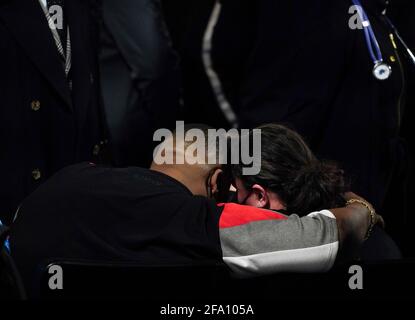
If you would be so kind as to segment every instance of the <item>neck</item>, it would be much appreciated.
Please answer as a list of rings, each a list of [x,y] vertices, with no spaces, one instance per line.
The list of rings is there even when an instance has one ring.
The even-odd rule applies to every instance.
[[[280,210],[286,210],[286,207],[279,197],[279,196],[273,193],[269,193],[268,195],[269,199],[269,206],[271,210],[279,211]]]
[[[198,179],[192,178],[188,171],[184,168],[179,168],[171,166],[164,166],[152,165],[150,170],[162,173],[169,176],[182,184],[188,188],[193,195],[199,195],[206,196],[205,188],[201,188],[202,183],[200,183]]]

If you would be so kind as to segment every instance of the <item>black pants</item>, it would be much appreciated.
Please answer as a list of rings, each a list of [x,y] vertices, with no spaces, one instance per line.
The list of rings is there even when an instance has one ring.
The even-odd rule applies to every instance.
[[[409,203],[411,195],[409,182],[413,174],[412,156],[410,153],[407,143],[402,140],[401,149],[401,161],[399,161],[399,165],[395,168],[393,177],[387,192],[385,200],[379,212],[385,219],[386,225],[386,230],[397,243],[405,256],[414,257],[415,255],[415,249],[410,238],[410,234],[411,222],[413,219],[410,214],[409,207]]]
[[[152,139],[154,131],[159,128],[170,128],[174,127],[179,105],[180,88],[178,58],[172,47],[169,35],[163,17],[161,5],[159,0],[103,0],[100,63],[103,95],[107,118],[113,149],[115,164],[119,166],[148,166],[152,158],[153,144]]]

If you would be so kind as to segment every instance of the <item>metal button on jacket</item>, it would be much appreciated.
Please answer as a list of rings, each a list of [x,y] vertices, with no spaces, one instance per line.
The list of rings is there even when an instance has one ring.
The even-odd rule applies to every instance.
[[[39,110],[41,105],[40,101],[36,100],[35,100],[31,102],[31,108],[33,111],[37,111]]]
[[[32,176],[35,181],[39,181],[37,180],[41,179],[41,171],[38,169],[34,169],[32,172]]]
[[[99,155],[100,150],[100,146],[98,144],[94,146],[93,151],[93,155],[95,156]]]

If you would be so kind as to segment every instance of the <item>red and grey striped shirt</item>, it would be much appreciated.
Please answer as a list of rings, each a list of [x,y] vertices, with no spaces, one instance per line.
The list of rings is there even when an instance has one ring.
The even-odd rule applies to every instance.
[[[236,275],[245,276],[263,275],[280,272],[321,272],[328,271],[334,264],[339,247],[337,225],[335,217],[329,210],[313,213],[301,218],[297,215],[286,216],[282,214],[267,210],[233,204],[222,204],[223,209],[219,223],[221,244],[224,262],[233,270]]]

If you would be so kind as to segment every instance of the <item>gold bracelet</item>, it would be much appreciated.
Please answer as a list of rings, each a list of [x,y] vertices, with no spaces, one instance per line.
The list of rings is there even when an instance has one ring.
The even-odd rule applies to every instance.
[[[356,203],[360,204],[367,208],[370,214],[370,224],[365,238],[364,241],[368,240],[370,236],[372,233],[373,229],[376,224],[376,221],[377,215],[375,211],[371,205],[367,202],[363,200],[357,199],[351,199],[346,202],[346,206]]]

